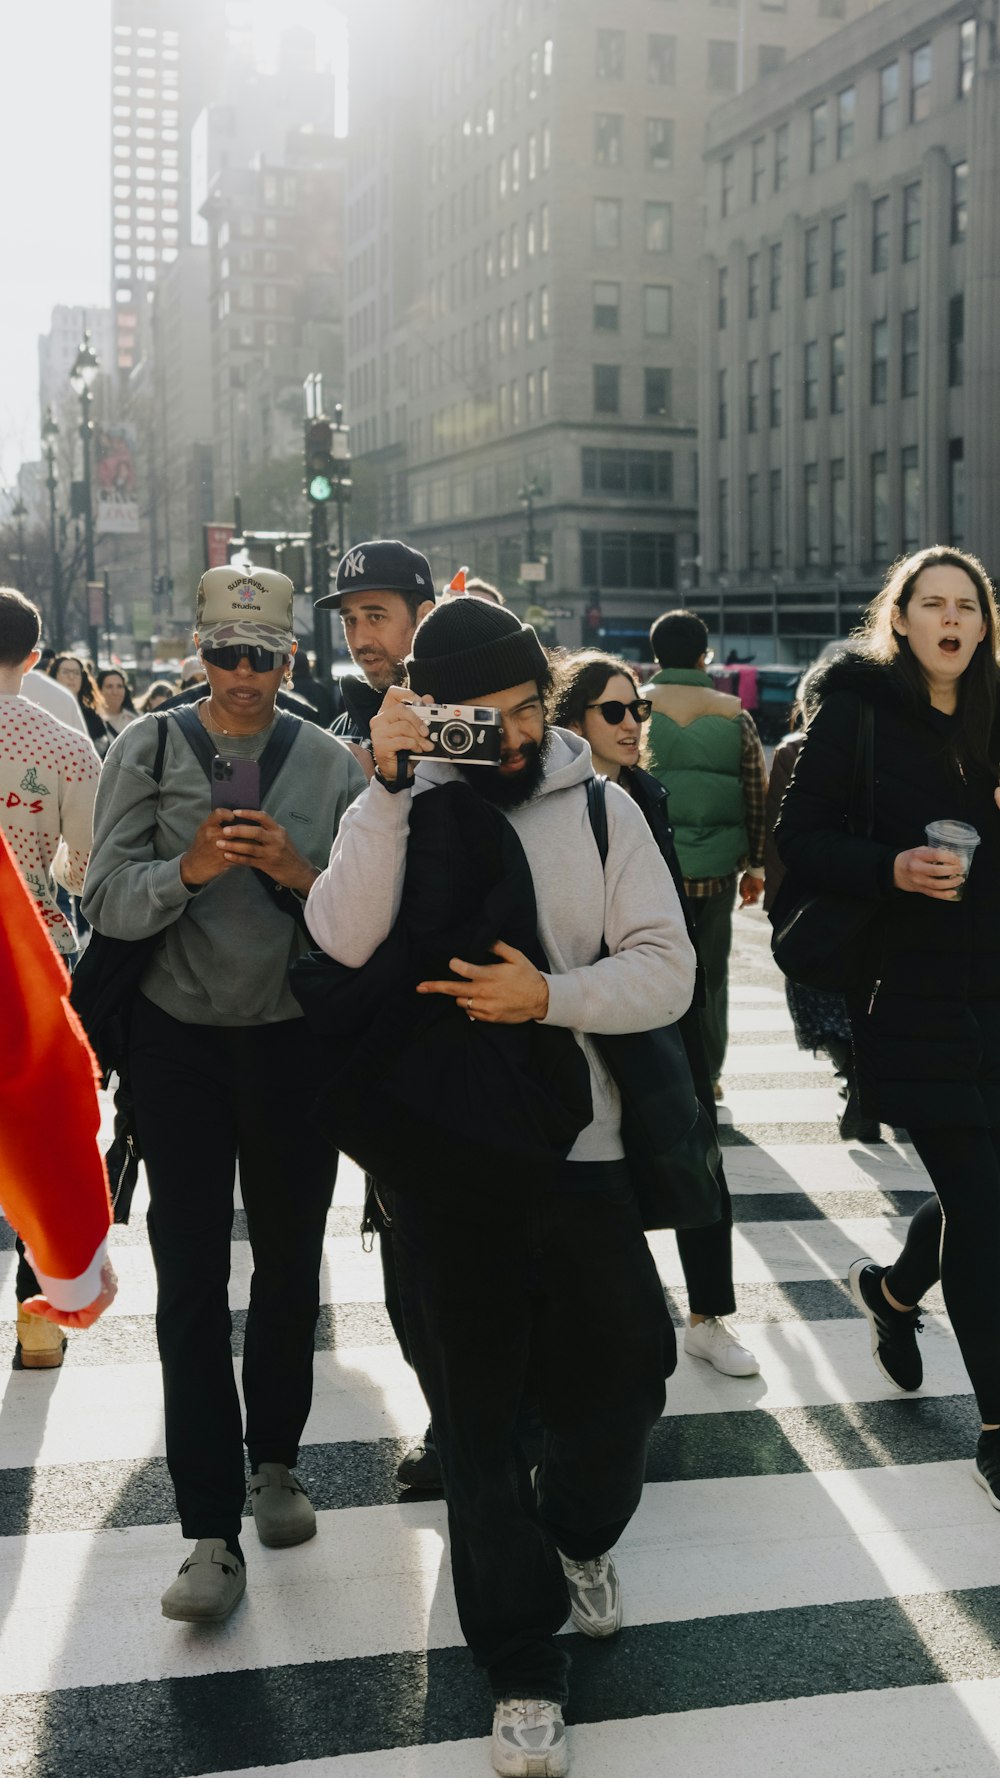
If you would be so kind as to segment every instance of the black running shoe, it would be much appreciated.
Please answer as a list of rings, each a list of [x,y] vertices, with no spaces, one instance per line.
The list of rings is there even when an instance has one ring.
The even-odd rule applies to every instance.
[[[440,1491],[442,1487],[442,1477],[439,1458],[429,1425],[422,1441],[404,1455],[397,1468],[397,1478],[403,1486],[423,1491]]]
[[[982,1431],[978,1440],[974,1478],[986,1492],[991,1504],[995,1509],[1000,1510],[1000,1430]]]
[[[901,1390],[911,1392],[920,1388],[923,1378],[922,1361],[916,1339],[923,1326],[919,1308],[898,1312],[887,1302],[882,1290],[882,1279],[888,1269],[861,1257],[849,1269],[849,1284],[854,1300],[868,1321],[871,1335],[871,1350],[876,1366],[884,1377]]]

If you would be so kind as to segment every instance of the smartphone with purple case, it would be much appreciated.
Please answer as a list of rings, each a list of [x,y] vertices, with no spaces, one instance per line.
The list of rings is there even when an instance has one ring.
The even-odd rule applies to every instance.
[[[212,759],[211,774],[211,805],[213,810],[220,808],[231,810],[257,810],[260,806],[260,769],[258,761],[245,758],[228,759],[218,755]]]

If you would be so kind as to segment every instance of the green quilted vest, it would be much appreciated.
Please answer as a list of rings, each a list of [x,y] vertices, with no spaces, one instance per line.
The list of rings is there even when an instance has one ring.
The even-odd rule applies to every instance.
[[[742,724],[738,718],[706,714],[683,726],[655,710],[650,720],[649,768],[669,792],[669,812],[679,861],[685,878],[723,877],[735,871],[749,851],[741,779]],[[709,674],[695,669],[664,669],[654,676],[653,685],[674,684],[713,687]]]

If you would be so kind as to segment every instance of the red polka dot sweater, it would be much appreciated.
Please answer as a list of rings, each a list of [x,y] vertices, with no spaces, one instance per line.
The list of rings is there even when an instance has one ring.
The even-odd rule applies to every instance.
[[[65,955],[74,951],[76,939],[57,905],[54,881],[76,895],[81,893],[92,842],[93,814],[100,762],[91,742],[21,695],[0,694],[0,823],[56,948]]]

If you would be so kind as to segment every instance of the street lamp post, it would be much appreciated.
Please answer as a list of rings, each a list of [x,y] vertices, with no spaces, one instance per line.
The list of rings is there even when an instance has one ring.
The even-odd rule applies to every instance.
[[[28,509],[23,499],[19,494],[11,508],[11,516],[15,519],[17,540],[18,577],[23,589],[27,592],[27,580],[24,535],[24,520],[27,515]]]
[[[525,482],[518,491],[517,498],[525,509],[527,525],[527,549],[526,560],[532,563],[536,561],[536,545],[534,523],[534,505],[536,500],[542,497],[544,491],[534,477]]]
[[[81,403],[80,434],[83,446],[85,547],[89,646],[92,659],[96,664],[99,651],[99,621],[95,622],[90,606],[91,587],[96,577],[94,535],[92,480],[92,449],[93,423],[91,418],[92,390],[100,368],[98,358],[91,345],[89,331],[85,331],[84,337],[71,370],[69,380]]]
[[[63,602],[62,565],[58,541],[57,493],[58,474],[56,460],[56,447],[60,428],[49,406],[41,431],[44,458],[47,466],[46,484],[49,497],[49,530],[51,569],[51,593],[52,645],[58,653],[65,647]]]

